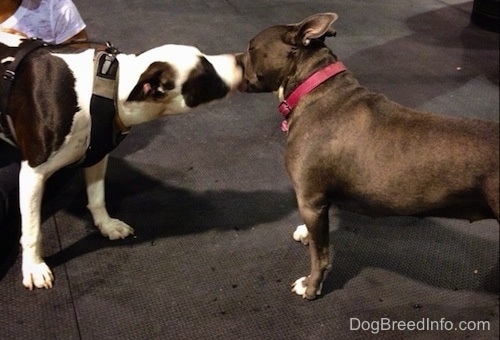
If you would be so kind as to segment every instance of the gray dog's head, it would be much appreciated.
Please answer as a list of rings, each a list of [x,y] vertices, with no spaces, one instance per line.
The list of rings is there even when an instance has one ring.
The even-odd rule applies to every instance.
[[[324,37],[335,36],[335,30],[330,26],[337,20],[338,15],[334,13],[323,13],[313,15],[296,24],[273,26],[262,31],[251,40],[248,46],[247,51],[237,56],[238,61],[244,70],[243,81],[240,90],[246,92],[276,92],[288,75],[295,74],[301,70],[296,68],[299,63],[305,62],[313,55],[317,55],[318,50],[325,48]]]

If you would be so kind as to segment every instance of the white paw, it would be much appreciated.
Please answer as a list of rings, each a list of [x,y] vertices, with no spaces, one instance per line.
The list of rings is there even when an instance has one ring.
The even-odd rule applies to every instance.
[[[308,278],[306,277],[302,277],[295,281],[292,285],[292,292],[294,292],[299,295],[303,297],[303,298],[307,298],[306,295],[306,291],[307,287],[304,283],[304,281]],[[316,296],[321,295],[322,285],[321,283],[320,286],[316,292]]]
[[[308,230],[305,224],[304,224],[297,226],[297,227],[293,234],[293,237],[295,241],[299,241],[306,245],[308,244]]]
[[[111,240],[123,239],[130,235],[134,235],[134,230],[130,226],[118,219],[110,218],[104,223],[98,226],[102,235],[109,238]]]
[[[305,297],[306,288],[307,287],[303,284],[306,278],[307,277],[302,277],[295,281],[292,285],[292,292],[294,292],[297,294],[303,296],[301,297]]]
[[[53,275],[49,267],[43,262],[39,263],[35,263],[23,264],[22,268],[23,278],[22,282],[25,287],[31,290],[35,287],[38,288],[43,288],[47,289],[52,288],[52,283],[54,279]]]

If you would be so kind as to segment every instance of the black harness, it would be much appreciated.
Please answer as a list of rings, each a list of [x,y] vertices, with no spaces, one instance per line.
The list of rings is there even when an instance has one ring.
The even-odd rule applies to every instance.
[[[115,104],[117,92],[117,74],[119,65],[116,56],[120,52],[108,42],[104,51],[96,51],[94,66],[94,83],[90,106],[91,124],[90,141],[85,156],[76,165],[86,167],[94,165],[101,160],[125,138],[129,131],[119,120]],[[12,62],[6,64],[4,73],[0,83],[0,130],[11,144],[16,145],[16,134],[7,111],[8,101],[16,70],[23,58],[38,48],[49,46],[56,46],[37,39],[25,39],[18,47]]]

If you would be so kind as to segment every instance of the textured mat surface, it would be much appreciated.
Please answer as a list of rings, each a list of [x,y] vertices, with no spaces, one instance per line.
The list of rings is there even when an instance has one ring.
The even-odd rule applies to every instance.
[[[293,191],[283,166],[285,138],[281,131],[276,98],[271,94],[238,94],[181,116],[170,117],[134,128],[128,138],[113,152],[107,179],[108,210],[134,227],[137,235],[121,241],[107,241],[97,233],[86,210],[83,182],[79,173],[66,175],[56,197],[47,199],[44,208],[43,241],[46,258],[56,277],[54,289],[28,292],[21,285],[20,259],[15,252],[3,262],[0,285],[0,339],[331,339],[366,338],[378,332],[379,338],[451,338],[494,339],[499,337],[498,314],[498,224],[494,221],[468,222],[444,219],[389,218],[373,219],[344,212],[331,212],[332,269],[325,282],[322,297],[311,303],[290,292],[290,283],[307,274],[309,262],[307,248],[293,241],[291,235],[299,221]],[[208,54],[243,51],[249,39],[262,29],[275,24],[298,22],[312,13],[333,11],[341,15],[335,26],[339,35],[327,42],[364,85],[408,106],[453,115],[499,120],[499,35],[469,25],[472,2],[463,0],[315,1],[166,1],[110,0],[105,2],[76,0],[93,39],[111,41],[124,52],[136,52],[167,43],[193,44]],[[376,327],[386,321],[419,322],[427,331],[380,330]],[[489,330],[459,330],[460,322],[485,321],[489,324],[469,323],[469,327],[489,326]]]

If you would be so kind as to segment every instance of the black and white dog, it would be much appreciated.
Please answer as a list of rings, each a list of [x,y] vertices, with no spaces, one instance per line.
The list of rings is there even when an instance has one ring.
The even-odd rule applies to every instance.
[[[19,147],[23,157],[19,178],[20,188],[20,207],[22,222],[22,263],[23,285],[28,288],[52,288],[53,274],[42,258],[40,219],[41,202],[45,181],[57,170],[85,159],[94,131],[94,125],[91,118],[91,101],[94,85],[94,62],[96,50],[92,48],[63,48],[56,46],[44,46],[27,54],[17,68],[7,100],[6,109],[3,113],[12,136],[11,141]],[[114,105],[116,109],[113,125],[125,132],[132,126],[166,115],[183,113],[196,106],[223,97],[238,86],[242,77],[242,72],[233,55],[207,56],[193,46],[176,45],[164,45],[137,55],[117,53],[115,57],[118,64]],[[104,179],[108,157],[106,153],[92,164],[84,168],[88,199],[88,206],[95,224],[103,235],[112,240],[124,238],[134,233],[133,229],[125,223],[109,216],[105,206]],[[12,56],[24,43],[21,38],[1,33],[0,41],[1,72],[13,60]]]

